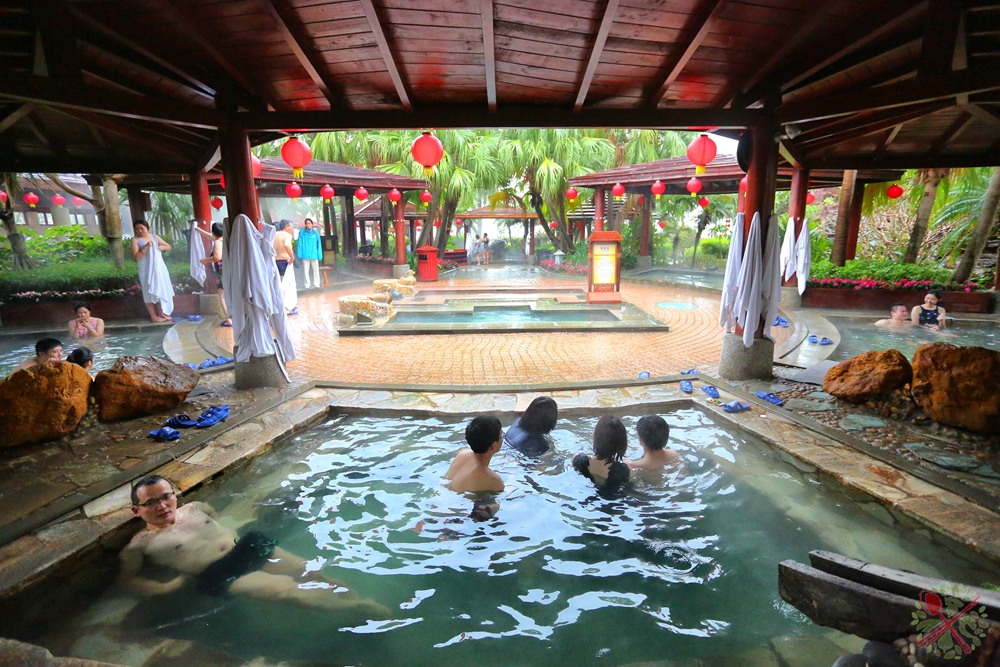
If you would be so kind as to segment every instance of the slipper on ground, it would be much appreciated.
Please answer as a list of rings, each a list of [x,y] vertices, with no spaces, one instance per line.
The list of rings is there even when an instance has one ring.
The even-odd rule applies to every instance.
[[[162,428],[149,432],[149,436],[161,442],[173,441],[179,439],[181,436],[180,432],[170,427],[162,427]]]
[[[693,393],[693,384],[689,381],[685,380],[680,382],[680,388],[682,392],[689,394]]]
[[[728,403],[723,406],[723,410],[728,413],[737,413],[749,410],[751,405],[737,401],[733,401]]]
[[[811,335],[807,337],[807,342],[811,344],[817,344],[819,343],[819,339],[817,335]]]
[[[830,345],[834,344],[834,341],[826,337],[824,337],[819,341],[818,345]]]
[[[762,391],[756,392],[756,396],[773,404],[777,406],[782,406],[784,401],[775,394]]]
[[[230,409],[230,405],[224,405],[220,406],[213,406],[202,413],[197,422],[196,428],[207,428],[215,425],[229,417]]]
[[[705,385],[701,387],[702,391],[710,397],[714,399],[719,399],[720,395],[716,387],[712,385]]]
[[[197,426],[197,421],[186,414],[181,414],[166,420],[166,424],[168,427],[179,428],[191,428]]]

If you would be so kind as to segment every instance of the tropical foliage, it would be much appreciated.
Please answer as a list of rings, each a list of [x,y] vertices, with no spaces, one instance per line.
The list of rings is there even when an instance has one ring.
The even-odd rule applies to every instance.
[[[124,269],[117,269],[109,259],[97,259],[85,261],[61,262],[26,270],[0,272],[0,301],[65,301],[122,296],[134,296],[139,293],[136,284],[138,272],[137,263],[128,260]],[[167,263],[176,294],[189,293],[198,286],[190,276],[188,263]]]
[[[810,286],[816,286],[861,289],[910,289],[919,290],[940,289],[970,291],[981,289],[980,284],[973,282],[952,282],[950,270],[927,264],[906,264],[891,260],[871,260],[857,259],[847,261],[844,267],[838,267],[826,260],[821,260],[812,266]]]

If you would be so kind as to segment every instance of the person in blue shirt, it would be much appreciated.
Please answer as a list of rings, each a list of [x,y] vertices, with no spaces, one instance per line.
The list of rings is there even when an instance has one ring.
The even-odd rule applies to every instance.
[[[304,229],[300,231],[297,244],[297,256],[303,262],[304,280],[304,289],[316,288],[320,287],[320,279],[319,262],[322,258],[322,245],[320,232],[314,225],[312,219],[306,218],[304,222]]]

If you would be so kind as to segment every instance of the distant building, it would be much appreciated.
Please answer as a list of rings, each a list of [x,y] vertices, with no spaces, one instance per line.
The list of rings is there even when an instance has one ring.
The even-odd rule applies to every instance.
[[[92,205],[85,200],[77,206],[73,201],[74,196],[61,190],[44,179],[32,179],[21,177],[18,182],[23,192],[13,199],[14,218],[17,225],[39,233],[43,233],[55,226],[80,225],[93,235],[100,235],[96,214]],[[66,174],[59,176],[65,184],[81,192],[90,192],[90,187],[82,177]],[[26,192],[34,192],[40,199],[33,209],[22,199]],[[58,193],[66,199],[60,208],[52,203],[52,197]],[[124,220],[128,214],[127,207],[123,207],[122,216]],[[0,235],[6,235],[6,231],[0,225]]]

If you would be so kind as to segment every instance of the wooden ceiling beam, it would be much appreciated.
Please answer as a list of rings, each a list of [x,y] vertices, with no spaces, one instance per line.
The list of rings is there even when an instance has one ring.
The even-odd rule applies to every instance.
[[[901,125],[925,116],[950,106],[950,104],[940,104],[936,106],[923,106],[874,122],[867,122],[852,128],[846,128],[836,133],[820,137],[814,137],[802,146],[803,150],[809,152],[822,149],[831,146],[882,131],[896,125]]]
[[[144,66],[124,58],[117,54],[107,50],[102,47],[80,39],[78,43],[81,58],[85,63],[84,67],[91,66],[102,67],[106,64],[99,61],[103,59],[123,69],[130,69],[134,72],[153,76],[170,81],[176,85],[190,96],[198,97],[214,105],[214,96],[206,92],[199,87],[193,87],[184,82],[177,81],[171,77],[167,77]],[[121,78],[120,74],[112,78]]]
[[[793,144],[790,140],[784,139],[779,142],[779,152],[785,159],[788,163],[794,166],[808,167],[808,164],[803,154],[798,147]]]
[[[59,110],[53,109],[58,113],[80,120],[89,126],[105,130],[171,155],[186,160],[192,160],[190,153],[185,151],[185,147],[169,144],[155,137],[149,136],[150,132],[146,130],[141,130],[99,114],[80,111]],[[195,151],[200,149],[191,147],[186,151]]]
[[[17,106],[9,113],[0,120],[0,133],[4,132],[33,110],[34,106],[28,102]]]
[[[962,111],[952,124],[933,144],[929,153],[935,155],[944,151],[950,144],[954,142],[976,117],[969,111]]]
[[[669,88],[676,80],[708,34],[713,24],[728,4],[728,0],[714,0],[711,10],[703,15],[693,35],[686,45],[681,55],[661,82],[653,88],[653,92],[646,101],[646,105],[650,107],[656,107]]]
[[[582,108],[603,52],[606,41],[618,10],[619,0],[607,0],[599,29],[592,47],[587,66],[580,84],[576,100],[574,104],[574,111],[579,112]]]
[[[293,10],[282,0],[263,0],[262,4],[265,10],[271,17],[286,43],[293,52],[300,64],[306,71],[317,87],[333,108],[343,107],[343,97],[332,82],[320,72],[314,61],[315,57],[306,52],[306,48],[312,49],[307,40],[300,37],[302,30]],[[293,32],[289,22],[294,22],[297,31]],[[274,5],[281,2],[281,10]]]
[[[985,122],[994,126],[994,129],[1000,129],[1000,112],[988,106],[977,104],[972,104],[964,107],[977,118]]]
[[[86,124],[89,130],[99,147],[112,153],[114,153],[114,149],[110,146],[101,134],[98,128],[91,124]]]
[[[866,90],[832,95],[783,105],[775,111],[776,120],[781,123],[799,122],[829,118],[861,111],[883,109],[898,106],[903,106],[950,98],[963,93],[971,94],[1000,88],[1000,73],[988,68],[971,68],[941,75],[915,78]]]
[[[186,173],[191,169],[188,163],[178,163],[161,159],[138,159],[134,156],[126,157],[101,156],[89,157],[73,157],[68,159],[38,156],[27,156],[11,151],[0,151],[0,171],[44,173],[173,173]]]
[[[931,113],[951,105],[946,103],[937,102],[927,104],[917,108],[909,108],[903,109],[893,108],[845,117],[839,117],[801,126],[801,133],[797,140],[801,144],[820,139],[843,132],[853,131],[865,126],[886,121],[896,121],[901,115],[910,115],[920,111]]]
[[[494,9],[492,0],[480,0],[480,6],[482,21],[485,73],[486,79],[488,108],[491,113],[495,113],[497,108],[495,49],[494,24]]]
[[[888,149],[902,128],[904,124],[900,123],[888,129],[885,136],[878,145],[875,150],[875,155],[881,155]]]
[[[924,30],[918,75],[922,77],[944,74],[952,70],[959,29],[962,24],[963,3],[952,0],[929,0],[929,6],[924,18]]]
[[[380,20],[372,0],[359,0],[369,24],[399,98],[403,107],[408,110],[413,109],[409,94],[400,73],[387,40]]]
[[[1000,165],[1000,153],[994,148],[988,152],[966,155],[942,155],[930,156],[926,154],[914,155],[885,155],[876,157],[869,153],[861,155],[833,156],[826,158],[814,158],[811,164],[811,169],[902,169],[981,167],[992,167]]]
[[[38,29],[49,76],[62,79],[78,79],[80,75],[76,46],[75,25],[72,16],[68,13],[66,0],[33,0],[32,4],[35,23]]]
[[[62,143],[56,141],[51,138],[40,118],[37,117],[37,109],[22,118],[21,123],[29,129],[44,146],[54,154],[61,159],[69,159],[69,155]]]

